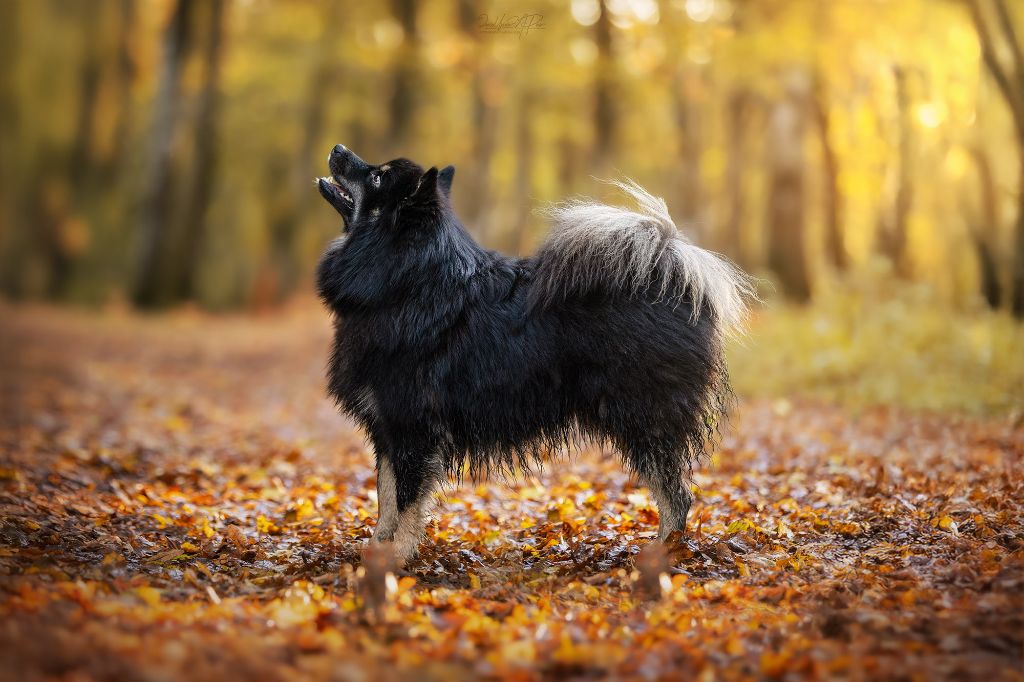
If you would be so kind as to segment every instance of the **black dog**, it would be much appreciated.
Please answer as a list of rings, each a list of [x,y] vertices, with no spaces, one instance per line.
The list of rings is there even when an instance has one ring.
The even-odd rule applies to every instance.
[[[639,212],[585,202],[566,203],[551,211],[556,228],[536,256],[519,260],[479,247],[456,217],[448,200],[454,168],[424,170],[406,158],[373,167],[339,144],[328,157],[332,177],[318,179],[320,193],[344,218],[344,234],[330,245],[317,268],[319,294],[335,315],[335,339],[329,367],[329,394],[365,428],[376,452],[380,514],[373,542],[394,541],[397,555],[404,562],[414,555],[424,528],[424,508],[435,487],[448,476],[460,476],[466,463],[472,476],[529,466],[546,453],[589,439],[610,443],[620,452],[627,468],[652,490],[660,512],[660,539],[683,528],[692,500],[688,479],[693,463],[710,448],[730,397],[722,338],[741,320],[751,288],[747,277],[724,260],[685,241],[669,217],[664,203],[633,183],[615,183],[639,202]]]

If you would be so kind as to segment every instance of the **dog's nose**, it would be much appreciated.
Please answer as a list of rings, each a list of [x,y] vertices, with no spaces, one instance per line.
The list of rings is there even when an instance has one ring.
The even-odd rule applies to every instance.
[[[368,165],[353,152],[342,144],[338,144],[333,147],[328,159],[328,164],[333,174],[338,175],[343,175],[347,172],[353,169],[366,169]]]
[[[336,144],[329,153],[327,161],[332,173],[336,174],[340,174],[344,171],[344,167],[348,165],[348,160],[352,153],[343,144]]]
[[[343,156],[348,150],[344,145],[340,144],[336,144],[332,149],[328,156],[328,164],[335,158],[339,158]]]

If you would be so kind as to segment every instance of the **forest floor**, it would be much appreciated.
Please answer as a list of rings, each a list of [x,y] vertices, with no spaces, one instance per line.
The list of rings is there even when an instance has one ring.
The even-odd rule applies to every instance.
[[[871,407],[878,384],[856,405],[815,389],[798,399],[791,385],[746,391],[744,375],[827,377],[859,396],[859,374],[832,354],[818,370],[797,367],[813,357],[771,358],[754,332],[733,367],[743,398],[717,455],[699,472],[690,533],[666,554],[645,547],[656,533],[658,515],[647,492],[624,476],[614,456],[592,450],[515,480],[454,486],[441,495],[420,556],[406,571],[391,570],[386,556],[361,554],[377,516],[372,459],[361,436],[324,396],[322,376],[330,324],[313,306],[270,316],[211,316],[188,312],[156,317],[0,307],[0,677],[19,680],[322,679],[734,679],[769,678],[1024,679],[1024,431],[1019,408],[984,378],[950,391],[983,407],[963,410],[925,396],[908,407]],[[771,341],[776,328],[767,320],[762,338],[798,353],[799,343]],[[996,369],[991,382],[1014,380],[1012,372]]]

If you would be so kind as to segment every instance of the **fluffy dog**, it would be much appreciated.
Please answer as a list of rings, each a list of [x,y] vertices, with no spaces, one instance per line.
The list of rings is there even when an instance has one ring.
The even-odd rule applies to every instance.
[[[615,183],[639,204],[635,211],[578,200],[551,209],[554,229],[538,253],[528,259],[505,256],[477,245],[453,212],[449,198],[454,167],[424,169],[406,158],[371,166],[341,144],[329,156],[330,176],[318,179],[319,192],[343,216],[344,234],[330,244],[317,267],[318,292],[334,316],[334,342],[328,369],[329,393],[366,431],[376,454],[380,514],[372,542],[392,542],[402,563],[414,556],[425,527],[424,510],[433,490],[448,477],[527,468],[548,451],[563,450],[587,439],[610,444],[619,452],[626,467],[651,489],[660,513],[660,540],[683,528],[693,499],[689,482],[692,465],[710,450],[730,398],[722,340],[741,323],[751,291],[751,280],[727,261],[688,242],[676,229],[663,202],[632,182]]]

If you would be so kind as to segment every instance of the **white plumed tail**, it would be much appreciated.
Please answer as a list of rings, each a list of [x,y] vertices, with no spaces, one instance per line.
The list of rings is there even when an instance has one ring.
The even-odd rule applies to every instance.
[[[736,334],[741,332],[748,311],[747,300],[757,298],[753,279],[724,257],[694,245],[676,228],[663,199],[652,195],[632,180],[608,181],[636,201],[637,211],[584,200],[571,200],[546,210],[554,225],[553,231],[538,253],[538,282],[542,298],[548,302],[600,286],[619,288],[632,293],[653,292],[659,300],[691,299],[693,319],[697,318],[705,304],[710,309],[723,333]]]

